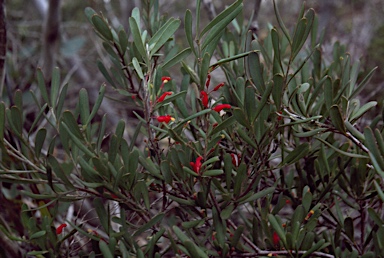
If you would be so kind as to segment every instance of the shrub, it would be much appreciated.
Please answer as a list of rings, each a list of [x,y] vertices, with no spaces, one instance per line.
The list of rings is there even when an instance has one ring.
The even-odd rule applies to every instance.
[[[87,7],[85,12],[113,65],[107,68],[100,60],[97,65],[109,85],[121,94],[124,102],[137,105],[138,110],[135,114],[138,124],[132,133],[126,131],[126,121],[120,120],[113,132],[108,132],[106,114],[99,119],[96,115],[104,97],[107,85],[102,85],[97,99],[91,108],[87,90],[80,90],[77,109],[71,111],[64,109],[67,85],[60,87],[60,72],[54,69],[51,85],[47,87],[42,72],[37,70],[38,93],[32,93],[38,110],[31,125],[25,125],[22,92],[15,92],[14,106],[0,105],[0,123],[2,166],[0,178],[9,201],[20,204],[22,230],[17,231],[15,225],[1,225],[2,232],[12,241],[25,242],[28,246],[29,255],[50,256],[161,257],[257,257],[261,256],[322,257],[376,257],[384,255],[383,201],[384,151],[381,114],[371,121],[364,121],[363,116],[378,104],[374,101],[360,104],[358,94],[368,82],[373,72],[361,72],[358,63],[353,64],[343,45],[335,44],[331,61],[323,56],[314,10],[301,8],[295,29],[291,32],[285,27],[279,12],[275,10],[279,28],[271,27],[265,39],[258,39],[241,20],[242,1],[237,0],[203,28],[199,26],[200,8],[194,15],[187,9],[183,23],[188,47],[183,50],[174,35],[182,22],[178,19],[160,16],[157,1],[149,1],[142,11],[135,7],[129,20],[129,31],[111,27],[106,18]],[[69,211],[75,207],[79,210],[74,217]],[[180,74],[172,68],[180,65]]]

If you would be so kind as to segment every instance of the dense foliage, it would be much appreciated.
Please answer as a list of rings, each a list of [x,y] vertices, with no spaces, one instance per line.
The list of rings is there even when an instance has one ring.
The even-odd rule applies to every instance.
[[[22,92],[15,91],[12,105],[0,103],[1,190],[10,204],[20,206],[20,225],[0,223],[0,229],[7,238],[27,250],[29,256],[46,257],[65,256],[104,257],[257,257],[261,256],[320,257],[384,257],[384,226],[383,213],[384,162],[383,119],[380,115],[369,121],[364,119],[365,114],[377,106],[376,102],[360,103],[358,96],[375,71],[361,71],[358,63],[352,63],[345,47],[336,42],[331,58],[322,54],[322,37],[318,35],[317,22],[314,10],[301,8],[295,28],[287,30],[279,13],[275,10],[279,27],[270,27],[267,37],[259,39],[242,17],[243,1],[237,0],[204,27],[200,27],[200,0],[195,15],[188,9],[183,20],[161,16],[158,11],[158,1],[146,1],[142,10],[134,9],[129,20],[129,30],[111,27],[107,19],[90,8],[85,13],[110,58],[111,68],[100,60],[96,64],[106,80],[92,106],[86,89],[79,90],[77,109],[65,110],[67,84],[62,85],[59,70],[54,68],[50,83],[46,83],[42,71],[38,69],[36,84],[39,90],[31,93],[37,109],[32,124],[26,123]],[[113,132],[107,131],[107,114],[99,116],[98,112],[107,87],[113,87],[122,97],[118,100],[137,107],[131,122],[120,120]],[[187,48],[181,48],[183,41],[174,36],[183,23]],[[129,124],[137,124],[133,133],[126,129]]]

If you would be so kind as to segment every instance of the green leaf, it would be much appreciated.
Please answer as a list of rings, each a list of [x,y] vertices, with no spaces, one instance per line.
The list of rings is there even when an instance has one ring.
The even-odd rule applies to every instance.
[[[103,75],[105,79],[106,79],[109,84],[115,88],[116,88],[115,82],[114,81],[105,67],[103,63],[99,60],[97,62],[97,66],[99,70]]]
[[[210,57],[209,53],[205,53],[202,60],[200,67],[199,76],[200,74],[200,84],[202,87],[205,85],[206,77],[207,79],[208,70],[210,62]]]
[[[66,97],[68,87],[69,85],[67,82],[63,87],[60,92],[56,109],[56,117],[59,118],[61,117],[62,110],[64,106],[65,101],[67,100],[67,95]]]
[[[98,95],[98,96],[92,109],[91,113],[88,117],[88,119],[85,124],[86,125],[88,125],[97,113],[102,103],[104,96],[106,88],[106,86],[104,83],[100,88]]]
[[[90,7],[86,7],[84,11],[85,14],[89,22],[92,23],[92,17],[95,15],[97,15],[96,11],[95,11]]]
[[[31,240],[34,239],[39,238],[46,235],[47,232],[44,230],[40,231],[39,231],[32,234],[29,239]]]
[[[382,189],[379,184],[375,181],[374,180],[374,184],[377,192],[381,200],[384,202],[384,193]]]
[[[114,256],[108,246],[106,242],[102,240],[99,241],[99,246],[100,250],[105,258],[114,258]]]
[[[214,176],[218,176],[223,174],[225,172],[221,169],[213,169],[215,170],[211,170],[203,171],[205,172],[201,175],[204,176],[209,177]]]
[[[250,76],[247,77],[251,78],[251,83],[253,83],[260,94],[264,94],[263,93],[265,89],[265,85],[263,77],[263,72],[262,67],[260,61],[259,54],[255,52],[254,52],[249,55],[248,62]]]
[[[349,152],[342,151],[342,150],[336,147],[324,140],[318,137],[316,137],[314,138],[322,142],[337,152],[343,155],[354,158],[359,158],[366,159],[369,157],[362,155]]]
[[[181,21],[178,19],[169,19],[172,21],[168,24],[166,23],[163,27],[158,30],[148,44],[149,44],[150,48],[151,48],[154,43],[154,45],[152,49],[150,49],[151,55],[154,55],[173,35],[181,24]]]
[[[277,7],[276,2],[277,1],[273,0],[274,10],[278,23],[284,34],[288,40],[289,44],[292,45],[291,39],[289,34],[288,30],[285,25]]]
[[[139,52],[140,55],[148,66],[149,62],[146,49],[143,42],[141,35],[140,30],[136,21],[133,17],[130,17],[129,19],[129,23],[132,34],[133,35],[134,43]]]
[[[136,57],[133,57],[132,62],[133,65],[135,70],[136,70],[136,72],[141,80],[145,79],[144,78],[144,76],[140,65]]]
[[[96,198],[93,200],[93,204],[95,208],[97,214],[101,224],[107,234],[110,232],[109,215],[106,210],[102,201],[101,198]]]
[[[157,224],[161,222],[165,215],[164,213],[158,213],[158,214],[145,224],[133,233],[133,236],[138,236],[144,232],[150,229]]]
[[[35,142],[35,153],[38,158],[41,154],[41,151],[44,144],[45,139],[47,134],[47,130],[44,128],[40,128],[37,133],[36,135]]]
[[[87,90],[84,88],[82,88],[79,93],[79,107],[81,123],[84,125],[87,121],[89,117],[90,112],[89,107],[89,99]]]
[[[48,155],[47,159],[48,163],[52,169],[53,171],[60,180],[62,180],[66,187],[68,187],[72,189],[76,189],[75,188],[71,182],[69,180],[63,169],[60,165],[55,157],[51,155]]]
[[[276,219],[274,215],[270,214],[268,214],[268,220],[273,228],[276,232],[280,238],[280,239],[283,243],[285,247],[287,244],[286,238],[283,227],[280,224]]]
[[[257,52],[259,51],[253,50],[252,51],[248,51],[243,53],[231,56],[230,57],[221,59],[215,63],[213,63],[210,67],[208,71],[209,73],[216,69],[219,66],[226,63],[242,58],[247,56],[251,54],[252,53]]]
[[[95,157],[95,154],[90,150],[87,147],[84,143],[82,143],[80,139],[76,137],[76,135],[72,133],[70,128],[63,122],[61,122],[61,124],[66,131],[69,135],[74,144],[87,155],[90,157]]]
[[[56,104],[58,100],[58,96],[60,87],[60,72],[58,67],[55,67],[52,73],[51,86],[50,91],[51,89],[51,95],[50,93],[51,101],[51,105],[54,109],[56,106]]]
[[[42,96],[45,103],[51,104],[51,102],[49,100],[47,89],[47,88],[44,77],[43,73],[40,67],[39,69],[38,67],[37,72],[37,78],[39,90]]]
[[[309,144],[306,142],[298,146],[285,157],[282,161],[279,166],[292,164],[296,162],[304,157],[309,154]]]
[[[238,8],[242,9],[242,0],[238,0],[231,5],[214,18],[200,33],[200,37],[203,37],[207,32],[213,28],[216,28],[220,26],[221,30],[225,28],[231,21],[233,19],[237,16],[238,11],[237,10]],[[228,17],[234,17],[230,19]],[[227,25],[222,25],[225,24]]]
[[[91,19],[94,26],[97,32],[99,32],[102,37],[107,40],[112,41],[113,39],[112,33],[109,26],[103,17],[100,16],[96,14],[94,15],[93,15]]]
[[[353,113],[349,119],[349,120],[352,124],[361,117],[372,108],[376,106],[377,104],[377,102],[375,101],[370,101],[364,105],[359,109],[355,112]]]
[[[203,50],[219,35],[242,10],[242,0],[238,0],[226,9],[221,13],[205,27],[200,35],[201,38],[208,30],[210,32],[206,37],[203,42],[201,49]]]
[[[326,78],[324,82],[324,96],[327,110],[329,110],[332,106],[334,104],[333,101],[334,97],[333,96],[333,86],[331,78],[332,77],[326,76]]]
[[[379,149],[376,143],[376,139],[375,138],[372,130],[370,127],[366,127],[365,129],[364,127],[365,144],[369,150],[369,155],[372,161],[375,168],[379,173],[383,171],[384,169],[384,160],[380,153]]]
[[[263,190],[251,195],[252,196],[245,196],[237,200],[239,203],[240,204],[249,203],[247,202],[252,202],[265,196],[274,192],[275,191],[275,187],[269,187],[265,189],[263,189]]]
[[[332,105],[330,109],[330,115],[332,123],[338,131],[344,134],[346,133],[346,129],[343,118],[341,112],[341,111],[338,105]]]
[[[192,26],[192,14],[190,10],[187,10],[185,16],[184,23],[184,27],[187,41],[189,45],[191,50],[194,52],[195,56],[197,56],[196,50],[195,50],[193,41]]]
[[[119,29],[118,35],[120,47],[122,51],[122,53],[120,54],[124,55],[127,49],[129,41],[128,43],[128,37],[126,33],[122,28],[120,31]]]
[[[163,71],[164,71],[179,63],[183,60],[184,60],[190,55],[192,51],[191,48],[187,48],[183,50],[176,55],[161,66]]]
[[[269,83],[266,88],[262,95],[262,97],[259,103],[258,104],[257,108],[253,111],[254,121],[252,122],[256,122],[255,121],[258,117],[261,112],[267,104],[267,102],[272,91],[274,86],[272,83]]]

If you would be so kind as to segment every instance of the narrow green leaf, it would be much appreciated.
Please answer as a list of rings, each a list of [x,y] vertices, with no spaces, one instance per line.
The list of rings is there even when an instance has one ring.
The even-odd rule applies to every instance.
[[[100,250],[105,258],[114,258],[114,256],[108,246],[106,242],[102,240],[99,241],[99,246]]]
[[[104,18],[96,14],[94,15],[93,15],[91,19],[94,26],[97,32],[99,32],[102,37],[107,40],[112,41],[113,39],[112,33],[109,26],[105,20],[104,19]]]
[[[127,49],[128,45],[128,37],[126,33],[123,29],[120,29],[118,33],[118,35],[120,47],[122,51],[122,53],[120,54],[124,55]]]
[[[378,194],[382,201],[384,202],[384,193],[382,189],[379,184],[375,181],[374,180],[374,184]]]
[[[205,85],[206,77],[207,79],[208,70],[210,62],[210,55],[207,53],[205,53],[202,60],[200,67],[199,75],[200,81],[200,85],[203,86]]]
[[[161,31],[161,34],[158,39],[153,42],[150,40],[148,44],[149,44],[150,47],[153,43],[154,44],[153,48],[151,50],[151,55],[154,55],[173,35],[181,24],[181,22],[179,19],[175,19],[177,20],[174,20],[167,26],[162,30],[161,28],[154,36],[155,37],[157,33]]]
[[[39,231],[32,234],[29,238],[30,240],[34,239],[39,238],[46,235],[47,232],[44,230],[40,231]]]
[[[42,96],[45,103],[51,104],[51,102],[49,100],[47,89],[47,88],[44,77],[43,73],[41,68],[38,68],[37,71],[37,79],[39,90]]]
[[[56,117],[58,118],[62,117],[61,116],[65,101],[67,100],[67,92],[69,84],[67,83],[66,83],[61,90],[60,93],[58,100],[56,111]]]
[[[325,244],[325,239],[322,239],[314,245],[309,249],[308,250],[308,251],[304,253],[301,257],[306,257],[310,255],[314,252],[319,250],[322,246],[324,249],[323,245]]]
[[[309,144],[306,142],[298,146],[285,157],[280,164],[281,165],[279,166],[292,164],[296,162],[304,157],[309,154]]]
[[[98,96],[92,109],[91,113],[88,117],[88,119],[85,124],[86,125],[88,125],[97,113],[102,103],[104,96],[106,88],[106,86],[104,83],[100,88],[98,95]]]
[[[336,129],[340,132],[344,134],[346,133],[346,128],[344,122],[344,120],[342,116],[341,111],[338,105],[332,105],[329,111],[330,113],[331,120]]]
[[[283,227],[282,226],[272,214],[268,214],[268,220],[273,228],[276,232],[280,238],[284,245],[285,247],[287,244],[286,238]]]
[[[329,110],[334,103],[333,102],[333,86],[331,78],[332,77],[326,76],[326,78],[324,82],[324,96],[327,110]]]
[[[352,124],[361,117],[372,108],[376,106],[377,104],[377,102],[375,101],[370,101],[364,105],[359,109],[355,112],[353,113],[349,119],[349,120]]]
[[[201,47],[203,50],[219,35],[242,10],[242,0],[238,0],[221,13],[204,28],[200,36],[201,38],[209,29],[210,33],[205,38]],[[225,16],[222,16],[222,14],[228,12]]]
[[[50,102],[52,107],[55,108],[58,100],[58,96],[60,87],[60,72],[58,67],[55,67],[53,70],[52,74],[51,83],[51,89],[50,87],[51,92],[50,96],[51,98],[51,102]]]
[[[91,157],[95,157],[95,154],[90,151],[85,145],[85,144],[82,143],[80,139],[75,136],[76,135],[72,133],[70,128],[63,122],[61,122],[61,123],[63,127],[67,132],[71,138],[71,139],[75,145],[87,155]]]
[[[60,165],[55,157],[51,155],[48,155],[47,159],[48,163],[52,169],[53,171],[60,180],[62,180],[66,187],[68,187],[72,189],[75,189],[74,185],[71,183],[64,171],[61,165]]]
[[[105,79],[106,79],[109,84],[115,88],[116,88],[115,82],[114,81],[110,75],[108,71],[105,67],[103,63],[99,60],[97,62],[97,66],[99,70],[103,75]]]
[[[191,50],[194,52],[195,56],[197,56],[196,50],[195,50],[193,41],[192,26],[192,14],[190,10],[187,10],[185,14],[184,25],[185,32],[187,41],[189,45]]]
[[[374,134],[371,128],[370,127],[366,127],[365,129],[364,127],[365,144],[369,150],[369,154],[373,162],[374,161],[375,161],[373,165],[374,165],[376,169],[379,171],[383,171],[384,169],[384,160],[380,153],[379,149],[376,143],[376,138],[375,140]],[[375,162],[377,165],[375,166]]]
[[[82,88],[79,93],[79,107],[81,123],[84,125],[87,121],[89,117],[90,112],[89,105],[89,99],[87,90],[84,88]]]
[[[276,2],[277,1],[273,0],[274,10],[278,23],[284,34],[288,40],[289,44],[292,45],[291,37],[290,36],[288,30],[285,25],[282,18],[281,17],[280,13],[277,7]]]
[[[342,151],[342,150],[336,147],[324,140],[318,137],[315,137],[315,139],[316,139],[327,145],[327,146],[331,148],[337,152],[343,155],[354,158],[359,158],[366,159],[369,157],[362,155],[349,152]]]
[[[142,233],[148,230],[157,224],[161,222],[165,215],[164,213],[160,213],[158,214],[145,224],[132,234],[134,235],[132,236],[138,236]]]
[[[242,7],[242,0],[238,0],[231,5],[214,18],[201,32],[199,37],[203,37],[205,33],[206,33],[210,30],[215,27],[215,28],[219,26],[223,27],[222,29],[226,27],[228,25],[223,26],[222,24],[225,19],[228,19],[228,15],[230,17],[232,17],[235,12],[236,14],[235,16],[228,21],[225,21],[226,24],[229,24],[231,20],[235,17],[236,17],[237,13],[236,12],[237,8]]]
[[[85,14],[89,22],[92,24],[92,17],[95,15],[97,15],[96,11],[95,11],[90,7],[86,7],[84,11]]]
[[[140,54],[143,59],[148,66],[149,62],[147,55],[147,52],[143,42],[142,39],[141,35],[140,30],[136,21],[133,17],[130,17],[129,19],[129,23],[132,34],[133,35],[134,43]]]
[[[249,55],[248,60],[249,69],[251,81],[259,92],[262,95],[265,89],[265,85],[263,77],[263,72],[262,67],[260,61],[259,54],[255,52],[254,52]]]
[[[93,200],[93,204],[95,208],[97,214],[101,224],[107,234],[110,232],[109,218],[109,214],[107,212],[101,199],[102,198],[96,198]]]
[[[240,204],[249,203],[247,202],[252,202],[265,196],[274,192],[275,191],[275,187],[269,187],[265,189],[256,193],[248,197],[244,198],[244,197],[237,200],[239,203]]]
[[[269,101],[269,97],[272,91],[274,86],[273,83],[269,83],[266,88],[262,95],[262,97],[259,103],[258,104],[257,108],[252,112],[254,112],[253,114],[254,118],[253,123],[257,119],[261,112],[265,107],[267,104],[268,99]]]
[[[164,71],[179,63],[183,60],[184,60],[190,55],[192,51],[190,47],[183,50],[176,55],[172,58],[162,65],[162,70]]]
[[[38,158],[41,154],[41,151],[44,144],[45,139],[47,134],[47,130],[44,128],[40,128],[36,135],[35,142],[35,153]]]
[[[134,65],[135,70],[137,73],[140,79],[143,80],[144,78],[144,76],[140,65],[136,57],[133,57],[132,61],[133,67]]]

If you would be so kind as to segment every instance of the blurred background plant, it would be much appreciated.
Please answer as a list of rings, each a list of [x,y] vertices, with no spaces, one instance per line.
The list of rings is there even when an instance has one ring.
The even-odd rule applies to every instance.
[[[1,189],[0,238],[4,256],[157,257],[253,257],[258,256],[379,257],[384,255],[383,201],[384,151],[381,105],[378,105],[379,91],[365,97],[363,88],[375,89],[374,69],[366,69],[359,59],[371,51],[378,54],[380,43],[374,30],[380,31],[380,23],[367,25],[361,17],[371,16],[383,7],[381,2],[354,1],[349,7],[328,1],[312,4],[320,12],[320,18],[298,1],[294,4],[285,2],[200,1],[184,3],[169,1],[35,1],[9,2],[5,87],[0,108]],[[347,15],[348,8],[358,15],[350,17],[350,28],[334,18]],[[325,37],[322,26],[332,29],[340,42]],[[350,56],[343,43],[355,39]],[[354,33],[360,25],[364,28],[358,37]],[[348,28],[349,34],[340,34],[340,28]],[[373,58],[371,65],[379,64],[380,58]],[[24,12],[35,7],[39,16],[32,12]]]

